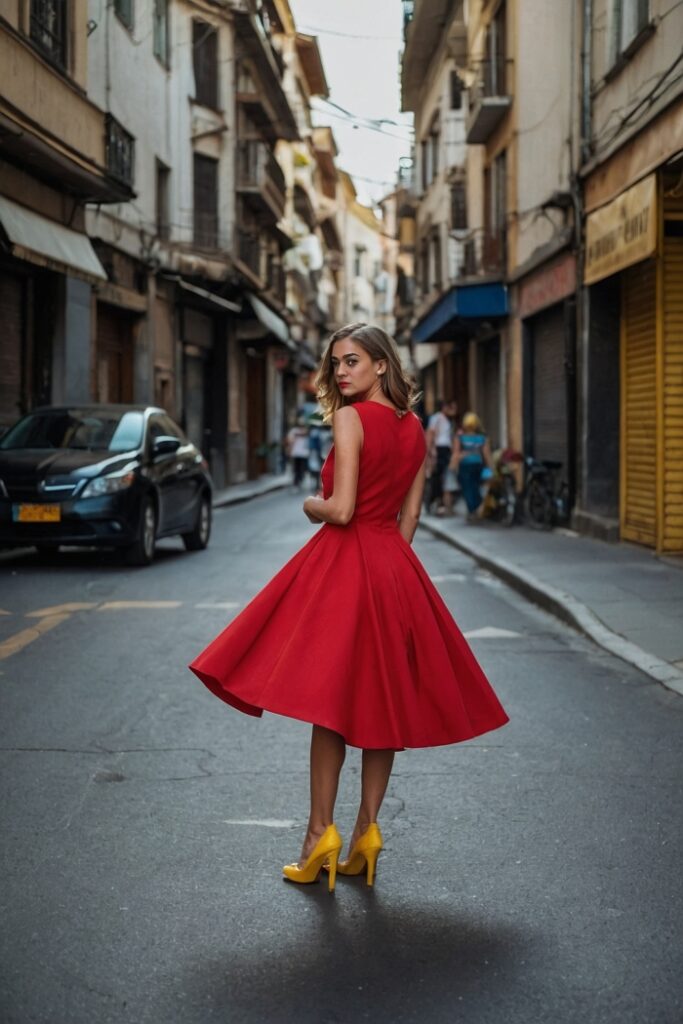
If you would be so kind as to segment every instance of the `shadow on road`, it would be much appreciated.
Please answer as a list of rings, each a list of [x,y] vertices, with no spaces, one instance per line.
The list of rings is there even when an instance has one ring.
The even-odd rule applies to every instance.
[[[420,907],[408,894],[400,906],[389,906],[379,891],[367,890],[362,880],[344,880],[331,897],[324,885],[302,888],[286,885],[285,904],[276,911],[272,927],[260,933],[226,937],[226,952],[194,972],[187,989],[220,1020],[316,1022],[322,1024],[369,1019],[376,1021],[452,1021],[459,1018],[459,1010],[470,1013],[479,997],[484,998],[489,1012],[495,1007],[497,990],[503,1002],[507,1001],[517,958],[527,956],[535,939],[507,924],[478,918],[475,912]]]

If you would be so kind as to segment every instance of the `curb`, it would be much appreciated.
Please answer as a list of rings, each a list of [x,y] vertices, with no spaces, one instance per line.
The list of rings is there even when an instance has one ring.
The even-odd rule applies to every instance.
[[[222,497],[214,497],[212,504],[212,508],[220,508],[243,503],[262,496],[277,490],[283,489],[291,485],[292,481],[288,478],[280,477],[260,484],[256,483],[251,489],[234,494],[226,494]]]
[[[439,525],[420,521],[419,527],[456,548],[476,561],[480,566],[498,577],[529,600],[555,616],[590,639],[599,646],[679,695],[683,696],[683,673],[669,663],[648,652],[607,627],[593,611],[575,597],[545,583],[511,563],[492,556],[475,545],[463,542]]]

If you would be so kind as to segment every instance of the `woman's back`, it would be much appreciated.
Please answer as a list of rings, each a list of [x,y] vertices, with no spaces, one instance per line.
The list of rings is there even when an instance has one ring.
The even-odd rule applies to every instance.
[[[392,407],[372,401],[355,403],[354,407],[362,422],[364,439],[361,451],[355,510],[352,522],[391,526],[396,524],[397,517],[407,493],[425,457],[424,434],[419,420],[412,412],[399,416]],[[334,447],[323,468],[322,479],[325,498],[332,493],[334,470]]]

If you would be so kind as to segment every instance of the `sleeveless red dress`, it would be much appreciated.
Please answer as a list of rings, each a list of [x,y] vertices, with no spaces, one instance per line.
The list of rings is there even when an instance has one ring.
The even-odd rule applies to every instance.
[[[410,545],[402,538],[396,522],[400,507],[426,455],[422,424],[412,412],[400,418],[392,408],[371,401],[355,403],[364,431],[354,516],[347,526],[324,525],[189,667],[217,697],[248,714],[260,716],[264,710],[326,727],[341,734],[349,745],[366,748],[424,747],[463,741],[502,726],[509,720],[468,645]],[[333,492],[334,448],[321,471],[325,498]]]

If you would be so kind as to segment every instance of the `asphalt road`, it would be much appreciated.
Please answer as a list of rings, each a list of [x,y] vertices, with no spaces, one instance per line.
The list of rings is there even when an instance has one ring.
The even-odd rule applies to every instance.
[[[296,858],[307,811],[307,726],[272,716],[252,720],[219,703],[184,666],[314,530],[300,513],[300,497],[281,492],[218,513],[209,550],[187,556],[176,542],[164,542],[151,569],[126,570],[113,557],[69,551],[52,562],[22,553],[0,560],[0,699],[2,850],[0,982],[2,1024],[144,1024],[389,1022],[495,1024],[679,1024],[683,1018],[681,820],[683,701],[527,604],[450,547],[420,535],[416,549],[470,640],[512,719],[504,729],[464,745],[399,754],[381,822],[386,839],[375,890],[342,878],[332,898],[324,886],[296,887],[281,880],[281,864]],[[355,810],[360,755],[350,750],[338,805],[338,826],[348,833]]]

